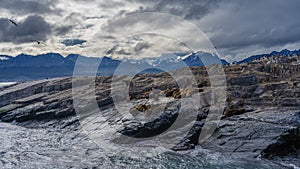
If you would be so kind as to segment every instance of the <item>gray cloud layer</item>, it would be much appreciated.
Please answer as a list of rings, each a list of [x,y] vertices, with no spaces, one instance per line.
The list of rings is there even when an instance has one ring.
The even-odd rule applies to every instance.
[[[0,0],[0,9],[4,9],[9,10],[15,13],[22,14],[31,14],[33,13],[38,14],[42,14],[47,13],[54,12],[54,8],[53,10],[54,4],[58,1],[54,0]]]
[[[258,0],[254,1],[234,0],[223,1],[219,0],[130,0],[127,1],[121,0],[100,1],[102,0],[72,0],[68,1],[58,0],[0,0],[0,6],[1,14],[7,12],[6,18],[0,19],[0,42],[11,42],[18,44],[30,42],[32,39],[41,40],[45,40],[50,39],[58,42],[62,39],[91,39],[91,36],[99,31],[98,27],[121,16],[127,16],[134,13],[145,12],[150,11],[167,13],[178,16],[191,22],[194,24],[207,35],[223,56],[228,55],[228,58],[234,60],[238,58],[242,55],[246,56],[255,53],[268,52],[272,50],[279,50],[290,47],[290,49],[297,48],[300,43],[300,21],[298,18],[300,12],[299,8],[300,4],[300,0]],[[155,44],[151,42],[143,42],[131,45],[132,51],[144,51],[151,50]],[[13,14],[19,16],[19,27],[16,27],[9,23],[7,17]],[[167,25],[154,20],[150,22],[158,28],[168,28],[172,31],[173,25]],[[106,51],[110,49],[116,50],[120,53],[127,54],[129,50],[123,50],[119,48],[108,48]],[[118,25],[114,25],[116,30],[122,30],[123,22]],[[118,37],[112,37],[118,39],[104,38],[103,39],[114,42],[119,41]],[[127,20],[128,24],[135,25],[136,21],[132,20]],[[189,40],[193,41],[193,37]]]
[[[220,0],[162,0],[158,1],[148,0],[143,1],[146,3],[146,7],[141,6],[136,12],[150,11],[157,12],[161,12],[168,13],[174,15],[181,16],[186,19],[200,19],[211,12],[218,7]]]
[[[45,21],[43,17],[35,15],[30,15],[32,16],[28,16],[25,20],[18,23],[18,27],[9,22],[10,21],[6,18],[0,18],[0,42],[11,42],[16,44],[20,43],[31,42],[36,40],[41,41],[47,40],[47,36],[51,34],[51,28],[49,24]]]
[[[234,55],[238,54],[241,49],[255,50],[259,50],[258,52],[265,52],[260,50],[264,48],[266,52],[273,50],[280,50],[292,44],[300,43],[300,21],[298,18],[300,15],[298,8],[300,5],[300,1],[294,0],[283,1],[277,0],[273,0],[271,1],[256,1],[255,3],[252,1],[237,1],[224,5],[220,8],[201,20],[197,25],[205,32],[208,33],[212,41],[218,48],[223,50],[225,54],[229,54]]]

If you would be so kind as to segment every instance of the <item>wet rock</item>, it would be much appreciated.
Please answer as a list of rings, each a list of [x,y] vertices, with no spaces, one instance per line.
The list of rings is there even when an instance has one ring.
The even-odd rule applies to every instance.
[[[42,94],[39,94],[31,96],[24,98],[14,101],[15,104],[32,104],[36,102],[41,101],[41,100],[46,94],[44,93],[40,93]]]
[[[255,75],[248,75],[246,76],[245,76],[234,78],[228,80],[229,84],[232,85],[245,86],[254,85],[258,83],[258,80]]]
[[[23,113],[16,116],[14,119],[15,120],[18,122],[23,122],[31,120],[35,119],[34,118],[34,114],[31,112],[26,112],[28,113]]]
[[[291,106],[300,106],[300,102],[298,98],[283,98],[279,100],[279,103],[283,106],[288,106],[286,107]]]
[[[234,116],[226,118],[220,121],[219,126],[216,131],[205,143],[201,144],[202,147],[217,152],[237,158],[255,158],[261,156],[265,150],[267,150],[270,145],[280,142],[278,139],[283,136],[294,128],[291,124],[295,124],[295,117],[293,112],[289,111],[283,114],[280,110],[273,109],[268,111],[251,112],[246,115]],[[282,114],[280,116],[276,115],[278,113]]]
[[[135,138],[149,138],[158,135],[162,133],[170,127],[176,119],[178,115],[178,111],[177,107],[173,105],[174,106],[170,106],[174,109],[170,110],[170,109],[161,113],[161,114],[152,121],[144,123],[145,124],[139,123],[133,123],[129,122],[130,125],[125,125],[123,129],[119,132],[127,136]],[[169,108],[171,107],[169,106],[168,106]]]
[[[107,97],[109,98],[102,99],[97,101],[99,107],[103,107],[111,105],[114,103],[114,99],[113,101],[112,97]]]
[[[173,147],[172,150],[176,151],[180,151],[189,150],[195,148],[195,146],[199,144],[199,137],[203,127],[205,123],[203,122],[197,121],[191,129],[191,130],[180,143]]]
[[[287,89],[289,85],[288,86],[288,82],[284,81],[282,82],[270,83],[265,85],[266,90],[274,90]]]
[[[268,146],[262,153],[263,156],[267,158],[271,158],[275,156],[286,156],[300,151],[300,128],[296,128],[291,130],[290,130],[285,133],[282,135],[280,137],[276,142]]]
[[[47,120],[52,119],[54,118],[57,111],[60,111],[57,109],[53,109],[55,110],[51,110],[38,112],[35,114],[35,119],[38,120]]]
[[[2,123],[3,122],[11,122],[15,119],[16,115],[17,114],[8,114],[4,116],[1,118]]]
[[[24,105],[16,104],[11,104],[0,108],[0,118],[1,118],[6,115],[7,115],[7,113],[23,106]]]
[[[62,118],[74,115],[76,114],[75,111],[75,109],[71,107],[67,108],[66,108],[62,110],[60,110],[55,113],[55,117],[58,118]]]
[[[38,106],[40,104],[31,104],[33,105],[28,105],[26,106],[22,105],[22,107],[16,108],[13,110],[6,113],[8,114],[4,116],[0,119],[4,122],[12,122],[14,120],[18,120],[22,122],[25,121],[32,119],[33,116],[31,115],[35,112],[33,112],[34,107]]]

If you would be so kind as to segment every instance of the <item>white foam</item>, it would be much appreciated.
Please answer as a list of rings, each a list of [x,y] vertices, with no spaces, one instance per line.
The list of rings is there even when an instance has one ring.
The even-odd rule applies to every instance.
[[[0,82],[0,87],[10,86],[11,85],[16,84],[16,82]]]
[[[294,169],[300,169],[300,167],[297,166],[293,164],[287,164],[287,167],[292,167]]]

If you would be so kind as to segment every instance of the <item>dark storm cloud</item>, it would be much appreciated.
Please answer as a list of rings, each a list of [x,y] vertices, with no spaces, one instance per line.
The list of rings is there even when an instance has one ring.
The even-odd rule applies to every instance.
[[[25,20],[18,23],[18,26],[13,25],[9,22],[7,18],[0,18],[0,42],[11,42],[16,44],[30,42],[37,40],[40,41],[44,41],[48,38],[46,37],[51,34],[51,26],[45,21],[43,17],[35,15],[30,15],[32,16],[28,16]]]
[[[0,9],[5,9],[11,11],[15,13],[22,14],[42,14],[49,13],[55,11],[57,12],[57,10],[54,10],[54,6],[56,2],[56,0],[0,0]]]
[[[154,5],[153,9],[156,11],[165,12],[176,15],[182,16],[186,19],[200,19],[211,12],[212,10],[217,8],[219,0],[175,0],[177,1],[171,0],[161,0],[160,2],[155,5]]]
[[[55,27],[54,33],[55,31],[55,35],[65,35],[71,31],[74,27],[75,26],[70,25],[66,25],[64,26],[60,26],[56,28]]]
[[[262,47],[268,48],[276,46],[283,46],[287,44],[300,42],[300,24],[297,26],[284,29],[277,29],[271,30],[273,29],[264,28],[264,30],[258,30],[254,32],[247,32],[232,34],[228,34],[218,35],[212,38],[211,38],[213,42],[215,42],[219,48],[236,49],[244,48],[250,46],[254,45],[258,45]]]
[[[200,19],[205,16],[211,12],[215,9],[219,7],[219,4],[220,0],[161,0],[159,1],[145,0],[145,6],[142,6],[138,9],[133,12],[129,12],[131,13],[144,12],[159,12],[168,13],[173,15],[180,16],[186,19]],[[122,10],[121,13],[122,15]]]
[[[77,12],[73,12],[64,17],[63,20],[59,26],[57,23],[54,29],[54,34],[57,36],[61,35],[65,35],[69,33],[84,20],[87,18],[82,14]],[[83,29],[85,27],[86,29],[93,26],[94,25],[81,25]]]
[[[219,49],[224,51],[224,54],[229,53],[233,55],[239,54],[241,47],[246,51],[252,52],[254,46],[258,49],[278,48],[280,51],[280,48],[286,45],[295,44],[300,42],[300,21],[297,16],[300,16],[300,12],[299,8],[300,4],[300,0],[291,0],[287,1],[277,0],[254,1],[232,0],[225,1],[215,0],[161,0],[155,1],[151,0],[137,1],[132,0],[131,2],[140,2],[140,7],[136,9],[119,11],[119,16],[134,14],[141,12],[162,12],[182,17],[192,22],[209,37],[213,44]],[[154,20],[150,22],[159,27],[163,27],[165,23],[159,23]],[[123,23],[118,23],[121,25],[114,25],[122,27]],[[127,21],[133,24],[136,21]],[[111,2],[109,6],[113,6]]]
[[[289,44],[300,42],[300,21],[298,18],[300,15],[298,8],[300,5],[300,1],[295,0],[285,1],[274,0],[272,1],[259,1],[255,3],[249,1],[245,1],[238,3],[233,3],[227,6],[227,7],[216,12],[215,16],[219,16],[214,18],[206,18],[205,23],[208,25],[199,24],[199,27],[204,29],[204,32],[209,32],[213,34],[211,37],[212,42],[216,44],[220,48],[236,50],[234,49],[246,48],[252,46],[256,46],[263,48],[280,47]]]

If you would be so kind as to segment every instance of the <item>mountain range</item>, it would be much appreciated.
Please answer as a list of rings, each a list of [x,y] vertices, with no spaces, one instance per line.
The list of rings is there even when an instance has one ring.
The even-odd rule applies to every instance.
[[[240,64],[245,63],[249,63],[254,61],[257,60],[264,58],[271,58],[277,56],[287,57],[300,56],[300,49],[298,50],[291,51],[286,49],[283,50],[279,52],[275,51],[274,51],[268,54],[253,55],[253,56],[247,58],[240,61],[234,63]]]
[[[71,54],[65,57],[57,53],[50,53],[33,56],[25,54],[21,54],[15,57],[4,55],[0,55],[0,81],[25,81],[39,79],[59,77],[72,76],[75,64],[78,65],[87,70],[94,66],[98,66],[97,75],[102,76],[108,76],[113,75],[117,67],[122,63],[122,70],[118,71],[128,75],[138,73],[135,71],[140,70],[139,73],[155,73],[174,70],[188,66],[202,66],[217,63],[219,60],[218,56],[214,54],[202,52],[193,52],[195,53],[186,54],[180,53],[167,55],[157,58],[146,58],[138,60],[132,59],[125,59],[119,60],[108,57],[97,58],[93,57],[88,57],[77,54]],[[228,64],[224,59],[219,64]],[[80,63],[76,61],[80,59]],[[205,61],[205,64],[202,62]]]
[[[87,70],[92,67],[98,66],[97,75],[100,76],[108,76],[113,75],[117,67],[122,63],[122,69],[118,72],[122,74],[132,75],[138,73],[135,71],[140,70],[140,73],[156,73],[174,70],[189,66],[202,66],[217,63],[224,65],[229,64],[226,60],[219,59],[217,55],[200,51],[196,52],[190,53],[182,53],[164,54],[160,57],[156,58],[130,59],[123,59],[119,60],[108,57],[97,58],[93,57],[88,57],[77,54],[71,54],[65,57],[57,53],[47,53],[34,56],[25,54],[21,54],[15,57],[4,55],[0,55],[0,82],[13,81],[24,81],[48,78],[72,76],[73,74],[75,64],[79,65]],[[279,52],[275,51],[269,54],[254,55],[243,60],[232,63],[238,64],[247,63],[264,58],[270,58],[276,56],[300,56],[300,50],[290,51],[286,49]],[[80,63],[75,61],[80,60]]]

